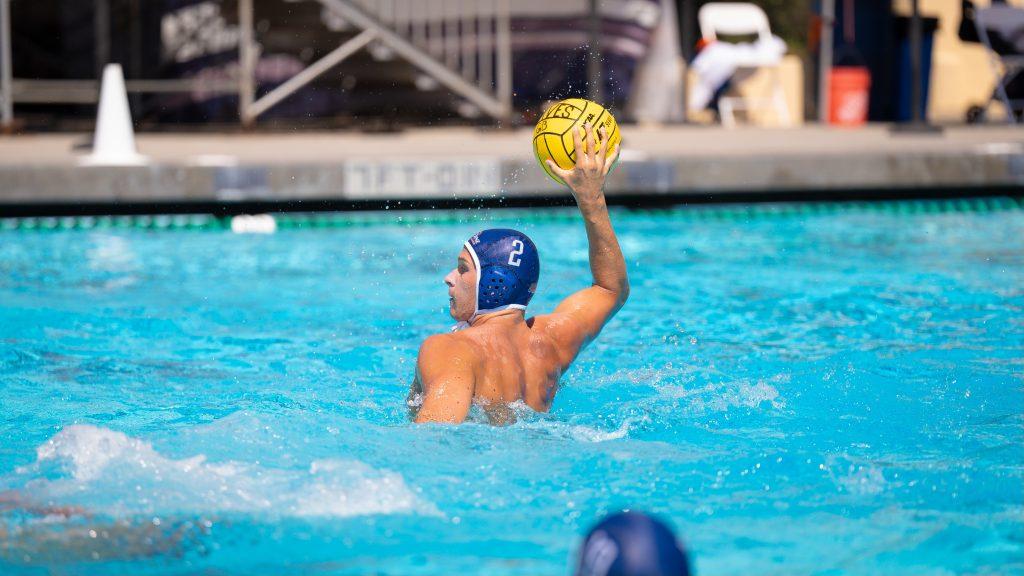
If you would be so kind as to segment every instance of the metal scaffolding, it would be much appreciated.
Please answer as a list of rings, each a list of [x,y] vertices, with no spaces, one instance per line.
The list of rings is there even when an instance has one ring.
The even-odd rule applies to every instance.
[[[362,49],[377,45],[410,63],[439,84],[444,86],[496,120],[509,120],[512,114],[512,56],[509,0],[477,0],[471,3],[459,0],[313,0],[345,23],[360,30],[356,35],[270,92],[257,98],[256,70],[260,49],[255,37],[254,0],[238,0],[239,39],[238,44],[239,65],[237,79],[222,81],[178,79],[128,80],[125,87],[129,93],[184,93],[200,90],[210,93],[237,94],[239,101],[239,118],[243,125],[251,125],[263,114],[327,71]],[[97,102],[99,80],[57,80],[15,79],[11,70],[12,50],[10,15],[10,0],[0,0],[0,111],[4,128],[13,125],[13,102],[45,104]],[[109,0],[95,0],[96,57],[97,71],[109,60]]]
[[[444,0],[432,0],[429,7],[421,0],[390,0],[386,2],[355,2],[351,0],[315,0],[361,32],[257,101],[253,96],[253,62],[255,50],[252,38],[252,0],[241,0],[239,4],[242,39],[240,49],[242,62],[240,84],[242,123],[248,125],[254,123],[256,118],[346,58],[375,41],[386,47],[438,82],[475,105],[486,114],[498,120],[509,120],[512,112],[512,73],[510,12],[508,0],[479,1],[475,3],[479,10],[476,14],[465,12],[465,6],[456,6],[450,14],[442,10],[453,4]],[[442,12],[432,12],[422,8],[435,8]]]

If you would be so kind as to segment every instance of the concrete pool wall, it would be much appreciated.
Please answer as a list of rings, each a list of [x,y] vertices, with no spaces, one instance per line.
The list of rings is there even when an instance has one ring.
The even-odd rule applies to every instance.
[[[346,204],[412,201],[414,206],[477,200],[525,205],[569,199],[566,191],[547,179],[532,157],[529,129],[430,128],[389,134],[359,133],[139,134],[139,151],[151,159],[148,165],[128,167],[80,166],[79,161],[87,153],[91,137],[86,134],[23,135],[0,138],[0,216],[44,214],[58,207],[73,212],[76,205],[90,205],[93,211],[146,204],[240,206],[251,203],[342,207]],[[645,199],[677,202],[776,199],[838,199],[854,197],[919,197],[935,190],[945,195],[1018,194],[1024,189],[1024,130],[1010,126],[948,128],[940,134],[897,134],[880,125],[854,131],[811,127],[788,130],[625,126],[623,156],[606,188],[610,200]]]

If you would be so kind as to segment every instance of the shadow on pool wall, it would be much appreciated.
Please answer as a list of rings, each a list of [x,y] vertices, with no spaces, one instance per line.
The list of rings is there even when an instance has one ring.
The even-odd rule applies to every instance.
[[[443,200],[323,200],[216,202],[194,202],[190,201],[95,203],[84,201],[65,203],[0,204],[0,218],[34,218],[138,216],[156,218],[167,215],[227,218],[235,215],[270,214],[292,215],[316,212],[325,214],[319,219],[325,222],[336,219],[330,214],[336,212],[349,213],[414,210],[427,212],[461,210],[564,208],[575,205],[571,197],[562,194],[547,196],[513,197]],[[838,191],[774,190],[770,192],[721,191],[701,193],[688,192],[684,195],[660,194],[618,194],[607,199],[609,205],[637,209],[667,209],[709,205],[743,209],[750,204],[807,203],[813,211],[815,206],[832,206],[837,203],[894,202],[934,201],[953,200],[952,206],[977,206],[989,198],[1022,200],[1020,187],[993,186],[964,189],[958,187],[948,189],[934,188],[905,190],[853,189]]]

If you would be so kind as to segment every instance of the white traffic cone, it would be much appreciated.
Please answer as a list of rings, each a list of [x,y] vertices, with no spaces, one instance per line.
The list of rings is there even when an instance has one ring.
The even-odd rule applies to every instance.
[[[122,68],[119,64],[108,64],[104,69],[100,96],[99,107],[92,153],[81,160],[81,164],[96,166],[138,165],[147,164],[149,159],[137,153]]]

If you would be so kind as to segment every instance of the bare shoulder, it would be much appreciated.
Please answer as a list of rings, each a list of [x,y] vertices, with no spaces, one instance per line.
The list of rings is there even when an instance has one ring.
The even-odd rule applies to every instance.
[[[442,334],[429,337],[422,344],[417,362],[416,381],[420,388],[417,392],[422,394],[422,402],[418,409],[413,411],[415,422],[456,423],[464,421],[471,406],[476,384],[477,363],[473,346],[463,335],[453,334]]]
[[[456,359],[466,362],[473,362],[476,358],[476,351],[470,340],[463,335],[456,333],[438,334],[430,336],[424,340],[419,350],[418,363],[419,367],[442,367]]]
[[[548,346],[554,350],[562,367],[568,366],[575,358],[585,341],[585,331],[583,326],[570,315],[564,314],[553,313],[531,317],[531,327],[539,341],[540,346]]]

